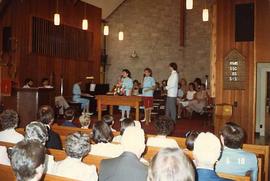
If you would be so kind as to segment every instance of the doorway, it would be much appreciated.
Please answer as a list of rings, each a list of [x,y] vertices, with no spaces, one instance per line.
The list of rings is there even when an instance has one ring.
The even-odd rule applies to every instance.
[[[257,66],[257,73],[256,100],[256,133],[259,133],[260,136],[269,136],[270,134],[270,114],[269,110],[270,104],[270,63],[258,63]]]

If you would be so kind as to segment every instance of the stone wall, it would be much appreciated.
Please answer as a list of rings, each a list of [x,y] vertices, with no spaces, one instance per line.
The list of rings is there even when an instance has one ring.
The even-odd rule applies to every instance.
[[[106,82],[112,85],[116,82],[123,68],[131,70],[132,78],[141,81],[143,77],[143,71],[145,67],[150,67],[153,71],[153,75],[157,81],[167,79],[170,73],[168,66],[169,62],[177,62],[181,78],[185,78],[189,81],[193,81],[195,77],[200,77],[204,80],[205,74],[209,75],[210,70],[210,30],[211,32],[210,22],[202,22],[201,14],[203,6],[202,1],[194,1],[194,9],[186,11],[185,24],[185,47],[179,47],[180,15],[180,9],[179,0],[126,0],[107,20],[110,27],[110,34],[107,39],[108,65],[106,71]],[[118,33],[121,28],[124,32],[124,41],[118,41]],[[130,56],[135,49],[139,57],[134,59]]]

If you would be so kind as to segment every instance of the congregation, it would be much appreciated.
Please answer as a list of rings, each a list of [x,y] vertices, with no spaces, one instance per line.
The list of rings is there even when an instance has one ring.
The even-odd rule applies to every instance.
[[[24,136],[15,131],[19,120],[16,112],[12,110],[6,110],[0,115],[1,125],[3,129],[0,133],[0,141],[8,142],[16,144],[14,147],[8,148],[0,145],[0,164],[11,165],[16,176],[17,180],[40,180],[44,173],[79,180],[110,180],[114,181],[125,180],[149,180],[153,181],[170,180],[197,181],[212,180],[228,180],[218,176],[217,173],[222,172],[244,176],[248,172],[251,176],[251,180],[257,180],[258,169],[257,164],[257,159],[255,154],[244,151],[242,147],[245,135],[243,129],[234,123],[228,122],[221,131],[220,138],[209,132],[191,132],[186,135],[186,148],[182,148],[177,144],[175,140],[167,137],[174,128],[174,121],[170,118],[166,116],[161,116],[155,121],[155,125],[157,132],[156,136],[146,139],[146,136],[138,121],[134,121],[128,118],[124,119],[121,123],[120,135],[115,137],[113,132],[117,131],[112,128],[114,120],[112,116],[106,115],[103,120],[98,121],[93,124],[92,131],[90,135],[80,132],[75,132],[67,136],[64,145],[61,145],[60,136],[51,129],[54,119],[54,113],[51,107],[45,105],[40,108],[38,120],[30,123],[26,126]],[[95,165],[90,165],[82,162],[82,159],[89,154],[102,156],[108,159],[101,160],[98,171]],[[66,152],[67,157],[61,161],[55,161],[53,156],[47,153],[46,150],[51,148],[62,149]],[[149,146],[159,147],[160,150],[149,162],[142,156]],[[188,150],[192,152],[193,158],[187,157]]]

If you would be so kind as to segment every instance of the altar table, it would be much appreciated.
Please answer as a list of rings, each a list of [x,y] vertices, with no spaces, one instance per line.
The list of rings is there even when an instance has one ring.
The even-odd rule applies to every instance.
[[[113,115],[113,106],[117,106],[115,105],[121,106],[119,105],[126,106],[130,106],[135,108],[136,109],[135,120],[139,120],[139,112],[140,102],[142,101],[142,97],[138,96],[127,96],[101,95],[96,95],[97,104],[98,112],[98,120],[101,120],[102,118],[102,105],[109,105],[110,107],[110,115]]]

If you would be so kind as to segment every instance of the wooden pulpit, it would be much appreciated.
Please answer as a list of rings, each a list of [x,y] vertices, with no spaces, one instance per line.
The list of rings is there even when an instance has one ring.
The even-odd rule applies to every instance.
[[[19,125],[19,127],[24,127],[30,122],[37,120],[37,115],[39,107],[43,105],[49,105],[53,107],[54,109],[54,105],[55,93],[54,88],[18,88],[17,91],[17,111],[19,115],[20,120]]]

